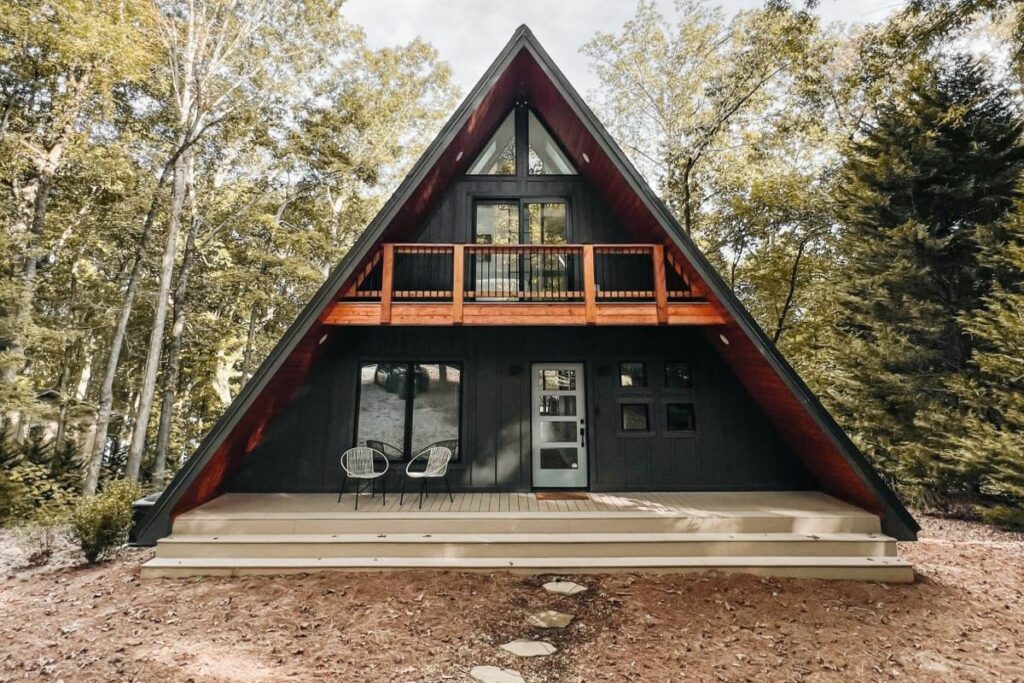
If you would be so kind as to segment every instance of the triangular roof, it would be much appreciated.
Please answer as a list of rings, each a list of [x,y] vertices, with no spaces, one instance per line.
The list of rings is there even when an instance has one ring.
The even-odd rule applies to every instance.
[[[729,323],[701,328],[815,479],[822,491],[880,515],[885,532],[905,541],[915,538],[919,527],[896,496],[789,365],[622,152],[525,25],[520,27],[346,256],[341,261],[163,493],[138,530],[138,542],[147,545],[170,533],[171,517],[220,495],[224,483],[261,441],[267,427],[295,394],[317,357],[328,332],[322,321],[333,300],[381,241],[399,241],[410,236],[454,179],[463,173],[518,98],[525,96],[584,177],[602,193],[611,210],[636,233],[633,237],[663,244],[681,254],[688,275]]]

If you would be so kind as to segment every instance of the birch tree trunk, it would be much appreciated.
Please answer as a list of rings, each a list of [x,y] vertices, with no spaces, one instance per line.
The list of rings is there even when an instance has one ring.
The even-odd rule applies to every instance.
[[[172,422],[172,413],[175,400],[180,369],[180,352],[183,344],[184,330],[188,309],[188,286],[195,259],[197,234],[202,222],[198,216],[193,214],[190,228],[186,240],[186,245],[175,291],[170,343],[165,361],[164,381],[158,425],[156,452],[152,479],[155,486],[161,487],[165,484],[167,458]]]
[[[96,494],[113,406],[113,386],[128,325],[132,310],[156,216],[160,203],[160,195],[182,150],[178,150],[165,165],[154,191],[151,202],[136,249],[132,266],[114,333],[111,342],[100,390],[96,429],[92,451],[87,464],[83,490],[86,495]]]
[[[161,261],[154,316],[148,347],[148,352],[139,393],[139,404],[135,419],[135,426],[126,462],[126,478],[138,482],[155,391],[162,351],[164,331],[169,305],[169,299],[182,213],[192,162],[192,152],[189,148],[175,163],[174,178],[164,252]],[[187,144],[189,140],[183,140],[182,145]]]

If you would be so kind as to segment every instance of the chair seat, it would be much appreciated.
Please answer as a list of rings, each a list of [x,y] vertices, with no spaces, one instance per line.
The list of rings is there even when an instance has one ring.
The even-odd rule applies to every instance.
[[[406,475],[411,478],[442,478],[446,475],[444,473],[438,474],[428,474],[427,472],[423,472],[407,471]]]
[[[382,471],[380,472],[370,473],[348,474],[346,476],[352,479],[373,479],[378,478],[386,474],[386,471]]]

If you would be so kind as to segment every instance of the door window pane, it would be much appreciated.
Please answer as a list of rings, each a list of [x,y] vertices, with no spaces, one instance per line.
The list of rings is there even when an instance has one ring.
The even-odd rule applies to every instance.
[[[665,384],[666,388],[688,388],[692,387],[692,376],[689,362],[666,362],[665,367]]]
[[[547,202],[545,203],[526,203],[528,226],[527,232],[530,244],[553,244],[558,245],[567,243],[567,219],[566,204],[562,202]]]
[[[539,437],[542,442],[576,442],[576,421],[559,421],[549,422],[545,421],[540,423],[540,433]]]
[[[516,175],[516,149],[515,126],[515,112],[513,111],[505,119],[466,173],[470,175],[498,175],[503,176]]]
[[[540,449],[540,465],[541,469],[578,469],[579,449],[575,447],[568,447],[564,448],[544,448]]]
[[[389,459],[400,460],[404,457],[406,401],[407,393],[407,364],[373,363],[360,366],[360,384],[357,445],[369,446],[383,452]]]
[[[528,115],[528,130],[529,148],[528,167],[530,175],[575,175],[577,171],[547,130],[531,110]]]
[[[520,288],[520,255],[496,250],[496,253],[473,253],[474,288],[477,299],[502,299],[517,296]],[[475,228],[477,244],[492,245],[515,245],[520,243],[520,216],[518,203],[488,203],[476,204]]]
[[[647,404],[621,404],[621,427],[622,431],[649,431],[648,408]]]
[[[641,362],[622,362],[620,365],[620,387],[646,387],[646,374],[645,363]]]
[[[556,370],[554,369],[544,369],[539,371],[539,378],[541,390],[551,390],[576,391],[576,371],[567,369]]]
[[[666,407],[667,427],[668,431],[695,431],[695,413],[693,404],[685,403],[668,403]]]
[[[577,403],[576,396],[572,395],[543,395],[540,401],[540,415],[547,416],[577,416]]]
[[[475,228],[477,244],[511,245],[519,244],[519,208],[518,203],[508,202],[489,202],[476,204]]]
[[[417,364],[413,366],[417,390],[413,401],[412,420],[411,456],[417,454],[431,446],[439,446],[448,447],[453,452],[453,461],[459,455],[457,445],[459,434],[459,403],[461,379],[461,369],[457,366],[442,364]]]

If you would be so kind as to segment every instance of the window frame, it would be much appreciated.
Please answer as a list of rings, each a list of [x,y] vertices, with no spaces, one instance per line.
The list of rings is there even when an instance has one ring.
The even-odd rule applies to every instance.
[[[565,208],[566,230],[566,245],[574,245],[574,241],[571,198],[567,196],[540,195],[536,196],[507,196],[473,195],[471,199],[471,218],[472,222],[470,240],[470,244],[475,244],[478,237],[477,224],[478,217],[477,208],[482,205],[518,204],[519,232],[518,245],[534,245],[524,240],[528,237],[529,233],[528,223],[529,219],[527,206],[533,204],[563,204]]]
[[[652,415],[652,411],[653,401],[645,398],[637,399],[630,397],[626,397],[616,401],[617,413],[617,426],[616,428],[618,436],[629,438],[651,438],[656,436],[657,430]],[[633,406],[636,405],[641,405],[645,408],[647,420],[646,430],[630,430],[624,429],[623,418],[623,409],[627,406]]]
[[[694,364],[692,361],[680,359],[665,359],[662,364],[661,381],[663,390],[672,394],[692,392],[695,390],[696,382],[696,376]],[[669,386],[667,381],[668,375],[668,367],[672,364],[681,364],[684,363],[689,367],[689,372],[690,382],[688,386]]]
[[[510,113],[514,113],[515,173],[507,175],[487,174],[475,174],[468,172],[480,155],[482,149],[470,161],[463,176],[467,178],[500,180],[517,179],[538,180],[579,178],[581,174],[577,163],[566,151],[564,146],[552,132],[539,114],[524,102],[516,102]],[[529,169],[529,117],[531,112],[565,158],[577,172],[569,174],[564,173],[550,174],[530,174]],[[506,113],[487,137],[485,144],[489,143],[510,115]]]
[[[695,437],[698,433],[698,429],[696,401],[672,396],[661,401],[661,417],[663,418],[664,430],[665,436],[680,437]],[[693,429],[688,430],[672,429],[669,423],[668,411],[670,405],[690,405],[693,418]]]
[[[359,447],[359,423],[362,389],[362,370],[364,366],[385,364],[413,366],[418,365],[445,365],[459,368],[460,377],[458,395],[458,453],[453,453],[450,463],[453,469],[459,469],[465,466],[465,460],[462,456],[465,449],[463,439],[464,430],[463,426],[465,391],[464,393],[465,375],[465,363],[460,360],[431,359],[427,360],[385,359],[356,359],[355,370],[356,381],[354,410],[351,440],[351,447]],[[413,419],[415,392],[409,392],[404,401],[404,430],[402,447],[403,457],[399,460],[389,460],[392,464],[407,463],[417,454],[411,453],[411,441],[413,433]]]
[[[618,361],[618,366],[617,387],[620,392],[649,392],[652,388],[650,373],[648,371],[650,364],[647,360],[641,359],[623,359]],[[622,384],[622,375],[623,377],[622,366],[626,364],[639,364],[642,368],[644,384],[640,385],[631,385],[627,386]]]

